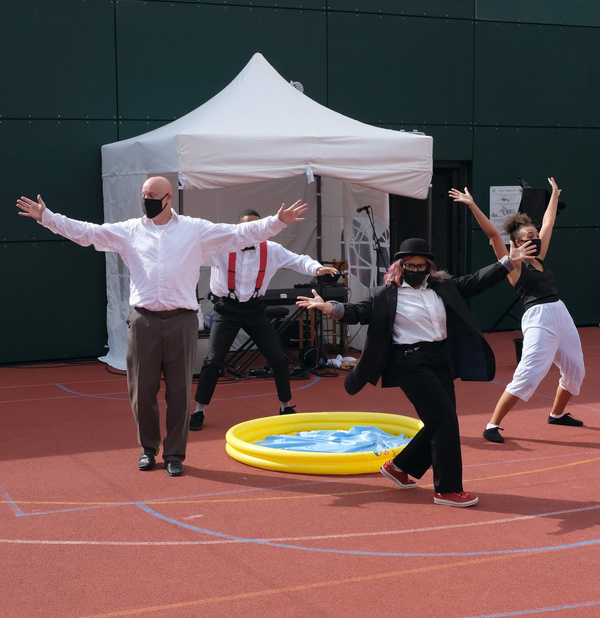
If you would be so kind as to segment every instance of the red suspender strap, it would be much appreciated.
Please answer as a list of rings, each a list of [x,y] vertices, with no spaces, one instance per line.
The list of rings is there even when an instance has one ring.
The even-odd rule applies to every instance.
[[[260,245],[260,255],[259,270],[254,292],[253,297],[254,298],[258,296],[258,292],[262,286],[264,280],[267,262],[267,241],[263,241]],[[235,291],[236,254],[237,253],[233,252],[229,253],[228,272],[228,283],[229,297],[237,298]]]
[[[255,294],[258,295],[258,292],[262,286],[264,280],[267,262],[267,241],[263,241],[260,245],[260,256],[259,271],[256,283]]]
[[[228,284],[229,296],[233,295],[235,299],[235,282],[236,260],[236,254],[237,253],[233,252],[229,254],[228,273]]]

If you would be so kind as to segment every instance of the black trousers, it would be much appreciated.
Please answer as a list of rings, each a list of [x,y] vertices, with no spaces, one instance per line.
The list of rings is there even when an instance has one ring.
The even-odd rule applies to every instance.
[[[423,342],[408,346],[393,345],[391,362],[397,383],[414,406],[416,411],[424,426],[394,459],[394,464],[408,474],[420,479],[429,468],[433,466],[433,477],[435,492],[442,493],[462,491],[462,462],[458,418],[457,419],[455,392],[445,342]]]
[[[240,329],[244,330],[253,340],[261,353],[265,356],[267,363],[272,369],[279,400],[287,403],[291,398],[290,381],[288,363],[282,350],[280,341],[270,320],[265,311],[266,307],[264,301],[256,300],[239,302],[223,298],[216,302],[209,342],[209,351],[201,369],[194,401],[206,405],[210,403],[219,377],[219,372],[224,366],[227,355]]]

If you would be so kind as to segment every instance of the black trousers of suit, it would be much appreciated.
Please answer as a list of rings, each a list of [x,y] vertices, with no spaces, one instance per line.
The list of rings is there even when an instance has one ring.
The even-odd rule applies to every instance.
[[[225,363],[226,357],[237,334],[241,328],[251,337],[273,371],[279,402],[289,402],[291,398],[290,380],[288,363],[282,350],[280,341],[270,320],[265,311],[266,307],[265,302],[258,300],[251,300],[247,302],[239,302],[225,298],[216,301],[209,342],[209,350],[200,372],[195,398],[196,402],[206,405],[210,402],[219,378],[219,374]]]
[[[458,420],[456,410],[455,392],[448,359],[445,342],[433,344],[426,342],[412,346],[393,346],[391,361],[397,383],[414,406],[416,411],[424,426],[394,459],[394,464],[408,474],[420,479],[429,468],[433,466],[433,479],[436,493],[462,492],[462,461]]]

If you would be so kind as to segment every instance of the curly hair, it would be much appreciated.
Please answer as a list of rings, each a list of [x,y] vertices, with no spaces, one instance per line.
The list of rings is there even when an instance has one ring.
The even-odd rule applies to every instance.
[[[508,217],[503,224],[503,230],[512,241],[518,240],[518,232],[523,227],[534,225],[531,219],[526,213],[518,213]]]
[[[400,287],[402,283],[403,268],[402,265],[410,256],[394,261],[384,276],[383,281],[386,286],[389,287],[393,285]],[[433,261],[427,258],[423,258],[426,260],[430,280],[440,281],[450,276],[444,271],[439,270]]]

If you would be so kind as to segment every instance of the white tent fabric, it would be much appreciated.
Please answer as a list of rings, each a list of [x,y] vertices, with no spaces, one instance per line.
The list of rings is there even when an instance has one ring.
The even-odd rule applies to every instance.
[[[175,187],[178,181],[184,192],[231,187],[268,180],[304,176],[309,181],[316,175],[332,178],[375,190],[421,199],[427,196],[432,174],[432,138],[428,136],[377,128],[343,116],[315,102],[287,82],[258,52],[235,79],[223,90],[199,108],[161,128],[133,138],[101,147],[105,221],[118,221],[142,215],[140,194],[143,183],[148,176],[159,174],[171,178]],[[107,254],[107,297],[108,353],[102,360],[117,368],[124,369],[126,337],[125,319],[129,312],[127,270],[118,257]],[[259,209],[262,215],[270,214],[284,201],[278,193],[268,200],[269,210]],[[222,214],[203,212],[202,217],[215,221],[223,221]],[[175,198],[173,207],[188,215],[185,196],[181,206]],[[231,208],[239,210],[246,205],[237,203]]]

